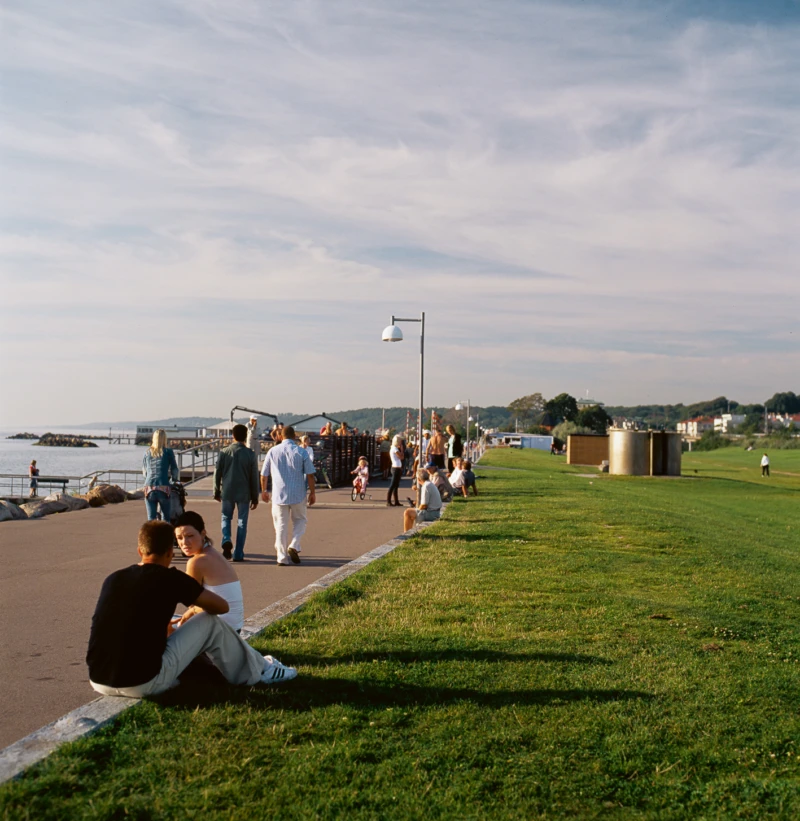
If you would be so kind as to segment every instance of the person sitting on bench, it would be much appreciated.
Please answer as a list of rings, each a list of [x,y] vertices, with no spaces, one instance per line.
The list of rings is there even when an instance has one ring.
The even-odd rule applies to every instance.
[[[137,698],[157,694],[177,686],[179,676],[196,657],[206,653],[229,683],[245,685],[282,683],[296,677],[297,671],[268,656],[262,656],[217,616],[228,612],[228,603],[221,597],[207,590],[193,578],[170,566],[173,553],[174,529],[168,522],[153,520],[140,527],[138,539],[139,563],[113,573],[104,581],[93,618],[86,660],[92,688],[103,695]],[[170,623],[178,603],[200,607],[203,611],[172,632]]]

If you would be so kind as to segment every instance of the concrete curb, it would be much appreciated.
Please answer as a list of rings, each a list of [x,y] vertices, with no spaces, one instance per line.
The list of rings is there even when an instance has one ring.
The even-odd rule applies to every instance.
[[[80,739],[108,724],[124,711],[138,703],[140,699],[102,696],[76,709],[0,751],[0,784],[18,776],[26,769],[46,757],[63,744]],[[249,639],[259,634],[272,624],[298,610],[315,594],[356,573],[364,567],[386,555],[417,533],[437,522],[426,522],[419,525],[407,534],[402,534],[327,574],[311,584],[260,611],[245,620],[241,633],[242,638]],[[443,505],[442,514],[448,506]]]

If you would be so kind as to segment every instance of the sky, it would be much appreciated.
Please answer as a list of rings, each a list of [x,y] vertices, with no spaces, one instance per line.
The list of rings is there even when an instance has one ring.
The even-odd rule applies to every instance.
[[[796,0],[549,0],[385,0],[114,0],[5,0],[0,7],[0,427],[225,413],[236,404],[268,411],[318,412],[369,406],[416,406],[419,394],[419,324],[404,323],[402,345],[379,341],[392,316],[426,317],[425,404],[505,404],[526,393],[587,395],[609,404],[687,403],[724,394],[741,402],[763,401],[777,391],[797,390],[800,233],[800,3]]]

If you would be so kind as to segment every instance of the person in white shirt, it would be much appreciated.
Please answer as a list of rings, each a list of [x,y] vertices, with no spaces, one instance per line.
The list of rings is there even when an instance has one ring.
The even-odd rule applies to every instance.
[[[405,509],[404,514],[404,532],[411,530],[417,523],[435,521],[439,519],[441,514],[442,500],[438,489],[430,479],[428,470],[417,470],[418,500],[418,507],[414,509]]]
[[[770,461],[767,453],[765,452],[762,457],[761,462],[761,473],[762,477],[769,477],[770,473],[770,467],[769,469]]]
[[[261,454],[258,424],[258,417],[252,414],[247,425],[247,429],[246,446],[251,449],[255,453],[257,460],[260,458],[260,452]]]
[[[391,482],[387,494],[386,506],[400,506],[398,498],[398,491],[403,471],[404,447],[403,440],[400,435],[395,435],[392,441],[392,445],[390,449],[391,469]]]

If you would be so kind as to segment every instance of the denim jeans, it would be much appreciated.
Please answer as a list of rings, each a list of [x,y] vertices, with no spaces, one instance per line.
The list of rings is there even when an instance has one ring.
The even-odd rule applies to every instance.
[[[157,519],[157,508],[160,507],[161,513],[161,519],[170,523],[171,507],[171,501],[167,494],[162,491],[151,491],[145,499],[148,522]]]
[[[222,510],[221,526],[223,543],[232,541],[231,536],[231,522],[235,507],[237,511],[237,528],[235,548],[233,554],[233,559],[243,559],[250,508],[250,501],[235,501],[221,500]]]

